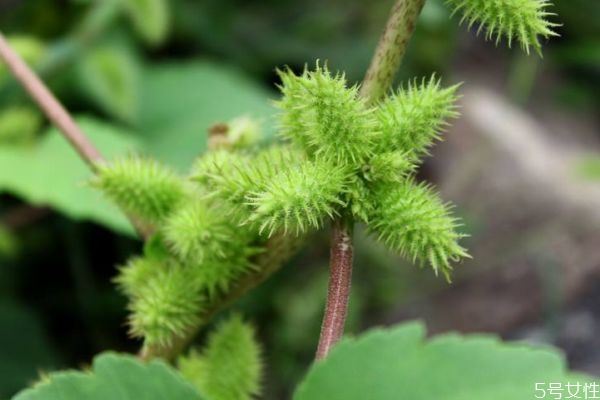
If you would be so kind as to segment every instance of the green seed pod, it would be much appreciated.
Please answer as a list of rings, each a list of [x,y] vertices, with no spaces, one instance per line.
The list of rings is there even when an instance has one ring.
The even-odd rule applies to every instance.
[[[201,353],[193,350],[188,356],[182,357],[178,360],[178,367],[183,376],[198,388],[199,392],[205,395],[212,400],[251,400],[260,393],[260,381],[262,373],[262,364],[260,354],[260,347],[255,338],[254,329],[248,324],[243,322],[239,316],[233,316],[218,325],[217,329],[209,335],[208,343]]]
[[[541,56],[541,46],[539,36],[546,38],[559,35],[552,29],[560,25],[547,21],[548,16],[556,15],[545,10],[552,3],[548,0],[445,0],[453,8],[454,13],[458,12],[462,13],[461,23],[467,21],[469,28],[476,23],[481,24],[477,32],[486,29],[485,39],[494,39],[497,45],[503,36],[508,39],[509,48],[514,37],[519,41],[522,49],[528,54],[531,46]]]
[[[364,100],[358,97],[358,88],[355,86],[347,88],[345,76],[339,74],[334,76],[324,67],[317,66],[314,71],[305,70],[302,75],[296,76],[290,70],[278,71],[282,81],[281,90],[284,96],[276,104],[281,111],[281,125],[280,134],[303,148],[308,155],[334,163],[356,166],[361,165],[373,152],[372,137],[376,135],[377,124],[372,109],[367,107]]]
[[[384,100],[376,112],[382,135],[382,139],[377,146],[380,151],[387,151],[391,149],[403,152],[412,160],[416,161],[426,154],[433,141],[440,138],[441,133],[447,124],[446,120],[458,116],[455,107],[457,85],[447,88],[441,88],[439,80],[433,76],[428,80],[423,79],[420,84],[416,80],[408,84],[406,88],[401,88],[398,92]]]
[[[92,180],[92,184],[104,192],[106,196],[125,210],[150,223],[159,223],[177,207],[181,202],[187,198],[184,181],[168,168],[151,159],[142,158],[137,156],[130,156],[108,164],[100,165],[97,176]]]
[[[448,280],[451,267],[450,262],[456,262],[465,257],[469,257],[465,249],[458,244],[458,240],[465,235],[455,232],[460,225],[457,219],[451,216],[449,206],[442,203],[438,195],[426,185],[418,184],[411,180],[407,180],[401,184],[396,184],[392,186],[384,186],[374,193],[375,206],[369,222],[369,230],[382,242],[392,250],[414,261],[428,262],[437,274],[440,270]]]

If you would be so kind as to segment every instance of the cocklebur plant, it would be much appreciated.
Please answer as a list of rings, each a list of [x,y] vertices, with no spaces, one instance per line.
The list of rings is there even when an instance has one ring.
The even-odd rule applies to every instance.
[[[415,184],[412,177],[421,157],[446,124],[446,119],[456,116],[454,103],[456,86],[444,89],[435,77],[418,83],[413,82],[376,106],[370,108],[358,95],[358,86],[348,87],[342,74],[334,75],[319,65],[312,71],[306,70],[298,77],[288,70],[280,71],[282,98],[277,104],[281,111],[279,133],[289,141],[291,149],[270,149],[260,154],[258,161],[251,158],[245,161],[233,160],[217,174],[197,168],[196,177],[202,181],[209,181],[216,192],[245,211],[241,224],[256,223],[259,233],[270,235],[280,232],[287,234],[301,234],[312,228],[321,228],[325,221],[348,214],[372,227],[372,231],[394,250],[424,262],[428,261],[434,268],[449,277],[450,263],[468,255],[456,242],[462,236],[454,231],[458,224],[448,213],[448,209],[428,188]],[[280,152],[300,153],[295,159]],[[215,162],[212,169],[219,169]],[[390,198],[397,200],[390,205]]]
[[[152,160],[131,156],[105,165],[100,165],[98,173],[92,183],[123,209],[140,219],[143,223],[154,227],[155,233],[147,243],[144,255],[133,259],[121,269],[116,281],[121,289],[130,299],[129,307],[132,312],[129,323],[132,335],[143,338],[147,346],[167,346],[186,329],[199,323],[204,303],[215,297],[221,291],[227,291],[231,282],[239,275],[253,268],[251,257],[259,251],[258,247],[254,247],[255,235],[250,231],[231,222],[222,207],[218,208],[213,200],[207,198],[201,191],[166,167]]]
[[[358,87],[348,87],[343,76],[331,74],[326,67],[317,66],[297,77],[289,70],[280,71],[283,97],[277,104],[280,109],[280,134],[291,142],[264,148],[231,146],[219,146],[198,159],[187,178],[179,175],[152,159],[133,156],[100,165],[92,184],[123,209],[154,229],[154,234],[147,244],[145,254],[135,258],[121,268],[116,282],[130,300],[130,333],[143,339],[146,348],[169,348],[189,331],[202,323],[206,304],[227,293],[240,278],[263,267],[255,262],[271,236],[299,237],[335,218],[342,217],[365,222],[372,233],[393,250],[431,266],[448,277],[452,262],[468,255],[458,242],[462,235],[456,231],[458,224],[432,189],[414,182],[414,172],[433,140],[439,137],[447,119],[455,116],[456,86],[444,89],[435,77],[410,84],[375,106],[367,106],[358,95]]]
[[[307,68],[298,76],[288,69],[279,70],[282,98],[275,103],[279,110],[278,133],[286,142],[263,148],[255,146],[257,127],[252,123],[226,125],[211,150],[197,160],[187,177],[180,177],[154,161],[133,157],[100,166],[95,184],[122,208],[155,228],[152,246],[160,248],[160,260],[147,260],[148,254],[121,269],[120,286],[131,298],[131,332],[144,339],[146,348],[171,347],[202,322],[203,304],[226,294],[236,282],[264,267],[255,262],[257,255],[266,251],[270,237],[298,238],[332,220],[341,220],[350,226],[357,222],[365,223],[368,231],[392,250],[422,265],[427,264],[450,280],[451,265],[469,255],[459,242],[462,237],[459,220],[451,215],[451,206],[443,202],[431,186],[416,182],[415,173],[434,142],[439,139],[451,119],[458,116],[456,105],[458,85],[444,87],[436,76],[410,81],[386,96],[374,100],[363,94],[364,86],[349,85],[342,73],[331,73],[328,68],[317,64],[312,70]],[[551,36],[553,24],[545,20],[547,2],[514,0],[485,2],[475,1],[448,2],[471,23],[478,22],[488,30],[488,35],[517,37],[525,50],[539,45],[539,36]],[[137,275],[149,274],[144,280]]]
[[[352,260],[352,226],[359,221],[388,248],[449,278],[452,265],[469,256],[461,244],[460,222],[451,214],[451,206],[443,202],[430,185],[416,182],[415,173],[434,142],[439,139],[450,120],[456,116],[457,85],[443,86],[437,77],[411,80],[396,90],[389,89],[425,0],[398,0],[363,84],[349,85],[342,73],[333,73],[320,64],[297,75],[288,69],[279,70],[282,98],[275,103],[279,109],[278,133],[285,143],[259,148],[256,123],[236,122],[213,129],[214,145],[196,161],[187,175],[179,175],[152,159],[133,156],[107,163],[70,125],[55,121],[97,174],[91,183],[117,204],[144,233],[146,243],[143,254],[132,259],[119,269],[116,283],[129,300],[131,334],[143,340],[142,357],[176,359],[193,337],[219,310],[261,282],[287,260],[310,231],[332,223],[332,249],[330,289],[317,358],[323,358],[342,334],[349,291]],[[217,328],[206,347],[179,360],[180,370],[213,400],[249,398],[258,391],[259,352],[250,329],[235,317]],[[547,0],[449,0],[445,1],[471,25],[476,23],[487,32],[486,38],[518,40],[525,51],[540,49],[540,37],[554,36],[554,23],[548,21]],[[32,95],[47,109],[61,105],[43,103],[48,100],[32,90]],[[3,45],[3,58],[14,61]],[[236,375],[226,375],[234,368]]]

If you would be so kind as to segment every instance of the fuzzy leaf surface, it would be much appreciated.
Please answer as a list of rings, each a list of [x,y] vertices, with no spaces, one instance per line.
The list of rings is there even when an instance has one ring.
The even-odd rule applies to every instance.
[[[91,370],[87,373],[75,371],[52,373],[31,389],[27,389],[14,396],[12,400],[105,400],[109,399],[130,400],[203,400],[199,393],[170,367],[161,361],[153,361],[147,364],[141,362],[132,356],[113,353],[103,353],[95,358]]]
[[[567,382],[590,383],[591,378],[579,375],[572,375],[567,371],[564,358],[558,351],[548,348],[536,348],[521,344],[504,343],[492,336],[447,334],[425,340],[425,327],[419,323],[408,323],[395,328],[372,331],[357,339],[345,339],[336,346],[326,359],[313,365],[308,374],[295,393],[294,400],[362,400],[366,399],[389,400],[405,399],[418,400],[527,400],[541,394],[535,391],[536,383],[561,382],[564,388]]]

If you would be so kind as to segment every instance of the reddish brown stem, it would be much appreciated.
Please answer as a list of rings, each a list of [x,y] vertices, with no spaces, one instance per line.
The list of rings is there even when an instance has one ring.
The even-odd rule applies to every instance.
[[[18,54],[13,51],[2,33],[0,33],[0,57],[7,65],[9,69],[17,80],[25,89],[49,119],[59,130],[81,157],[95,173],[97,169],[97,164],[103,161],[103,157],[98,150],[79,127],[67,111],[35,73],[27,65]],[[150,235],[151,229],[141,222],[132,216],[128,216],[131,222],[138,232],[141,237],[146,238]]]
[[[327,302],[320,335],[319,343],[316,355],[317,360],[322,359],[327,355],[330,350],[339,340],[343,334],[349,299],[351,283],[353,256],[353,249],[352,238],[353,228],[351,223],[343,219],[337,219],[332,223],[330,264],[330,274],[329,278]]]

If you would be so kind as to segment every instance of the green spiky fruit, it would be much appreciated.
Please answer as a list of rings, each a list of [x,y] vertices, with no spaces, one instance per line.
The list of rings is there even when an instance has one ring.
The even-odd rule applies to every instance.
[[[427,262],[431,265],[436,273],[442,272],[448,280],[452,262],[456,262],[465,257],[469,257],[465,249],[460,246],[458,242],[463,235],[455,230],[461,225],[450,213],[449,206],[442,203],[438,195],[426,185],[418,184],[411,180],[407,180],[401,184],[382,188],[375,193],[376,200],[374,210],[370,218],[369,229],[377,238],[391,249],[414,261]]]
[[[200,315],[204,302],[204,298],[201,289],[193,275],[191,269],[180,265],[169,265],[144,283],[137,291],[136,295],[132,298],[129,306],[131,313],[129,318],[130,332],[134,337],[144,338],[145,344],[152,345],[168,346],[177,337],[184,334],[186,330],[198,324],[200,320]]]
[[[314,71],[305,70],[302,75],[296,76],[290,70],[278,71],[282,82],[281,90],[284,96],[276,104],[281,111],[281,125],[280,134],[303,148],[309,155],[339,164],[360,165],[373,153],[372,137],[376,135],[376,123],[372,109],[367,107],[364,100],[358,97],[358,88],[355,86],[348,88],[343,74],[332,75],[326,67],[317,66]]]
[[[130,297],[137,296],[145,285],[145,284],[164,271],[164,263],[159,260],[148,257],[135,257],[128,261],[127,264],[119,268],[119,272],[113,281],[116,283],[123,293]]]
[[[194,168],[192,178],[204,185],[215,195],[225,198],[235,205],[241,205],[250,191],[263,186],[282,169],[298,161],[298,154],[286,146],[272,146],[255,154],[243,154],[221,150],[209,153],[199,159]]]
[[[210,185],[214,180],[217,177],[230,174],[239,166],[245,162],[245,157],[239,152],[235,152],[224,149],[220,149],[207,152],[196,160],[192,168],[191,178],[203,185]]]
[[[260,348],[254,337],[254,329],[238,316],[234,316],[219,324],[215,331],[210,334],[207,345],[202,352],[192,351],[189,355],[178,360],[178,367],[183,376],[196,386],[200,393],[212,400],[250,400],[260,393],[260,382],[262,371],[262,363],[260,357]]]
[[[384,183],[399,182],[415,170],[415,165],[411,160],[411,158],[401,151],[387,151],[375,155],[369,160],[368,164],[365,164],[362,169],[362,176],[367,182]]]
[[[256,268],[256,267],[251,261],[251,257],[256,254],[260,253],[261,249],[236,239],[235,233],[230,234],[230,244],[223,256],[218,258],[214,257],[207,258],[203,262],[188,266],[193,270],[194,278],[197,282],[207,294],[211,298],[220,293],[227,293],[231,287],[240,277]]]
[[[435,140],[440,138],[441,134],[447,123],[447,119],[458,117],[455,108],[457,85],[446,88],[442,88],[439,80],[432,76],[428,81],[424,77],[420,83],[415,80],[382,102],[376,113],[383,139],[379,143],[378,148],[386,152],[392,149],[401,151],[415,161],[422,157]]]
[[[131,156],[106,164],[99,165],[97,176],[93,179],[92,184],[101,190],[110,199],[125,210],[150,223],[159,223],[177,207],[186,197],[186,190],[183,180],[168,168],[151,159],[135,156]]]
[[[469,28],[476,23],[480,24],[479,32],[485,28],[485,39],[494,39],[497,44],[502,37],[507,37],[509,48],[514,37],[518,40],[523,50],[529,54],[531,46],[541,55],[540,37],[547,38],[558,34],[552,29],[560,25],[547,20],[548,16],[555,15],[547,11],[547,7],[552,3],[548,0],[445,0],[456,12],[462,13],[461,23],[467,21]]]
[[[281,229],[285,233],[299,234],[305,232],[310,228],[319,228],[323,223],[324,218],[332,218],[339,213],[336,209],[344,205],[341,196],[347,186],[348,172],[345,168],[327,163],[315,161],[292,166],[282,170],[265,183],[264,188],[250,193],[247,202],[252,208],[252,215],[247,221],[258,224],[260,233],[265,232],[270,236]]]
[[[207,155],[205,160],[198,162],[192,177],[201,183],[210,191],[213,196],[225,199],[231,207],[232,219],[240,223],[254,222],[252,202],[255,194],[266,189],[277,175],[302,163],[302,157],[298,152],[287,146],[272,146],[253,155],[247,154],[242,157],[233,155],[229,156],[225,154],[217,157]]]
[[[223,210],[218,210],[211,208],[207,201],[191,201],[176,211],[167,218],[163,231],[165,240],[174,254],[178,256],[183,262],[189,262],[202,263],[207,256],[224,258],[227,248],[231,243],[231,227],[224,219]]]

